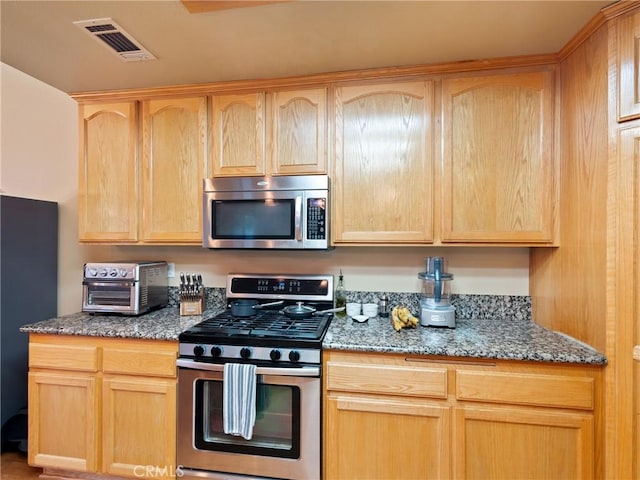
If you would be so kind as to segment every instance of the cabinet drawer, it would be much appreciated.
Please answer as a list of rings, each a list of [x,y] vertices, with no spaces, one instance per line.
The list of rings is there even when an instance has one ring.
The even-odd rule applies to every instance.
[[[96,372],[98,371],[98,350],[97,346],[59,345],[29,343],[29,366],[32,368],[36,367],[54,369]]]
[[[106,373],[114,373],[153,376],[176,377],[176,352],[169,352],[143,351],[134,349],[120,348],[105,348],[103,352],[103,371]]]
[[[569,408],[592,410],[594,406],[594,380],[590,378],[555,375],[545,375],[457,370],[456,375],[456,399],[461,400],[502,403]]]
[[[329,362],[327,366],[327,390],[337,390],[357,392],[410,396],[447,398],[447,369],[406,367],[383,365],[357,365]]]

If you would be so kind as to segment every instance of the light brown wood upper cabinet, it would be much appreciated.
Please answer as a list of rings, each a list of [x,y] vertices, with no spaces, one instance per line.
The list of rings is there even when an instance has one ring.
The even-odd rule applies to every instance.
[[[142,195],[142,218],[141,241],[147,243],[162,243],[197,244],[202,242],[202,180],[208,175],[207,160],[207,96],[196,97],[149,100],[142,102],[142,164],[141,173]]]
[[[211,135],[213,176],[265,175],[266,171],[265,156],[266,151],[265,122],[265,92],[259,92],[250,94],[236,95],[212,95],[211,100]]]
[[[432,200],[433,171],[432,166],[432,116],[434,97],[433,81],[414,81],[379,84],[337,87],[336,93],[335,163],[332,170],[333,192],[333,235],[335,244],[380,244],[425,244],[433,241]]]
[[[618,121],[624,121],[640,117],[640,60],[638,53],[640,46],[640,10],[616,19],[618,62],[617,66],[618,80]]]
[[[274,92],[270,95],[271,115],[270,153],[272,174],[277,175],[322,174],[327,173],[327,88],[300,90]]]
[[[117,103],[106,103],[91,105],[81,105],[79,109],[79,134],[80,140],[79,153],[79,240],[85,242],[102,242],[133,243],[137,241],[138,215],[137,156],[137,103],[132,101]]]
[[[547,71],[453,78],[442,80],[442,132],[443,172],[441,189],[442,205],[442,242],[456,242],[537,244],[553,242],[555,205],[554,128],[554,71]]]
[[[225,94],[212,96],[212,122],[211,135],[213,176],[326,174],[327,112],[327,88],[270,92],[259,92],[247,94]]]

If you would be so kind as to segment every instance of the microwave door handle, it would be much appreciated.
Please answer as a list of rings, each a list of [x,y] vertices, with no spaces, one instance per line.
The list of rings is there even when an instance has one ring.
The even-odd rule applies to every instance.
[[[302,242],[302,197],[298,195],[295,199],[295,234],[297,242]]]

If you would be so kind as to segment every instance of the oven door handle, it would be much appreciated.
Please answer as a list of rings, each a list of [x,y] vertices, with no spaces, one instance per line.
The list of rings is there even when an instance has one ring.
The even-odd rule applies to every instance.
[[[308,366],[303,367],[285,367],[281,368],[277,367],[256,367],[256,375],[288,376],[305,377],[320,377],[320,367]],[[215,364],[195,361],[187,359],[177,359],[177,367],[188,368],[198,370],[202,370],[219,372],[223,372],[224,368],[224,364]]]
[[[83,280],[82,284],[87,286],[106,287],[118,287],[120,286],[130,288],[135,284],[135,281],[121,281],[117,280],[113,281],[101,281],[87,280]]]

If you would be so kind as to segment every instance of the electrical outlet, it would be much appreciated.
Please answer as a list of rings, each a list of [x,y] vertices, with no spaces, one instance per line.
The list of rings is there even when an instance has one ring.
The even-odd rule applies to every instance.
[[[175,277],[175,263],[168,263],[168,278],[172,278]]]

